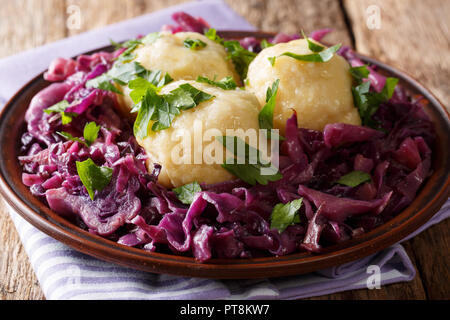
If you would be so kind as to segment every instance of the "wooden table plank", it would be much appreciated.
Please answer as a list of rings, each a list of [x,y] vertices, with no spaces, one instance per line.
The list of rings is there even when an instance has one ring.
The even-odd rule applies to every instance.
[[[8,214],[4,205],[3,199],[0,199],[0,300],[12,300],[16,299],[35,300],[41,300],[45,298],[34,272],[29,262],[28,258],[22,245],[16,230]]]
[[[450,298],[450,267],[450,220],[447,220],[429,229],[410,240],[412,250],[414,254],[416,263],[420,271],[420,276],[424,285],[427,297],[430,299],[443,299],[445,300]]]
[[[0,18],[0,57],[6,56],[36,47],[59,39],[65,37],[65,20],[64,16],[65,6],[65,2],[58,0],[36,0],[32,1],[26,0],[8,0],[1,3]]]
[[[88,30],[150,12],[185,1],[183,0],[105,0],[92,1],[84,0],[49,1],[45,0],[6,0],[0,12],[0,41],[8,45],[0,47],[0,57],[11,54],[71,35],[77,34]],[[257,1],[225,0],[231,7],[260,29],[290,33],[297,32],[301,29],[308,31],[326,27],[333,27],[336,31],[327,37],[327,41],[334,43],[352,44],[352,36],[355,37],[357,48],[363,52],[370,54],[395,65],[398,56],[377,51],[371,52],[371,47],[364,38],[360,29],[365,26],[354,21],[363,14],[369,2],[356,3],[346,0],[343,7],[338,1],[330,0],[317,1],[305,0]],[[433,284],[439,282],[440,277],[432,274],[436,273],[436,267],[430,268],[431,264],[423,263],[429,259],[434,259],[435,264],[442,266],[448,265],[448,249],[446,258],[431,256],[435,251],[415,250],[422,246],[426,248],[428,244],[432,243],[442,249],[448,248],[448,222],[447,225],[434,227],[405,245],[407,251],[415,264],[420,268],[418,275],[412,282],[389,285],[379,290],[357,290],[319,297],[314,299],[393,299],[408,298],[425,299],[427,295],[431,298],[449,296],[448,290]],[[0,299],[44,299],[43,294],[31,269],[26,255],[11,222],[4,209],[0,206],[0,227],[2,231],[0,249]],[[83,20],[79,29],[68,29],[66,25],[69,14],[66,10],[69,5],[77,5],[81,10]],[[434,237],[429,236],[435,233],[445,235],[447,242],[436,242]],[[353,26],[351,33],[347,27],[344,13],[348,13]],[[409,11],[396,11],[391,15],[397,18],[402,17]],[[436,63],[443,63],[444,69],[448,71],[448,61],[433,60],[432,66]],[[443,88],[438,86],[437,90],[444,99],[447,92]],[[432,26],[444,31],[448,29],[448,25]],[[418,68],[423,74],[427,74],[426,64]],[[429,84],[433,89],[437,79],[431,79]],[[23,20],[19,25],[15,20],[19,15]],[[427,288],[423,288],[421,274],[424,278]],[[407,10],[399,5],[393,10]],[[390,1],[383,0],[382,4],[390,6]],[[422,60],[414,61],[409,63],[421,64]],[[443,37],[437,37],[440,46]],[[443,80],[443,86],[448,82],[448,78]],[[450,6],[445,6],[443,11],[448,10]]]
[[[346,45],[350,45],[352,41],[343,16],[340,6],[339,1],[331,0],[287,0],[269,1],[251,0],[247,1],[237,0],[225,0],[232,8],[260,30],[275,32],[298,33],[303,29],[306,33],[323,28],[333,28],[334,32],[325,38],[332,43],[341,43]]]
[[[179,4],[184,2],[188,2],[188,0],[159,0],[155,1],[149,0],[98,0],[94,1],[90,0],[66,0],[67,6],[74,5],[78,6],[80,8],[83,18],[83,22],[80,28],[68,30],[68,35],[73,35],[114,23],[134,17],[159,10],[170,6]]]

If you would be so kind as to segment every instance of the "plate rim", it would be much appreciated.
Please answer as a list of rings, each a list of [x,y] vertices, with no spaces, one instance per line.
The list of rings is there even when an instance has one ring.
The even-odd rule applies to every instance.
[[[362,238],[367,238],[384,229],[389,229],[370,239],[379,245],[368,246],[367,241],[358,241],[350,240],[346,242],[347,246],[342,249],[342,244],[336,245],[326,248],[323,254],[295,253],[285,256],[279,256],[249,259],[219,259],[215,258],[205,263],[197,263],[194,258],[162,253],[149,252],[139,249],[125,246],[112,241],[90,233],[74,225],[45,206],[54,216],[49,215],[53,222],[46,219],[27,204],[11,187],[4,177],[4,163],[0,168],[0,192],[9,205],[23,218],[35,227],[59,241],[81,252],[97,258],[135,269],[149,272],[217,279],[246,279],[301,274],[338,265],[371,255],[396,243],[415,231],[433,216],[447,200],[450,194],[450,173],[448,172],[444,185],[428,204],[405,221],[401,221],[408,212],[413,210],[414,202],[392,219],[384,224],[365,234]],[[433,105],[439,107],[437,111],[443,116],[449,126],[450,116],[448,111],[432,92],[408,74],[370,57],[357,53],[357,55],[365,61],[379,66],[419,89]],[[29,81],[18,90],[4,106],[0,113],[0,128],[3,124],[8,111],[13,114],[13,106],[22,94],[35,84],[43,81],[42,72]],[[260,38],[266,38],[274,35],[274,33],[258,31],[232,31],[222,30],[218,33],[223,36],[241,38],[245,36],[254,36]],[[108,46],[89,51],[81,54],[88,54],[112,47]],[[417,195],[415,201],[429,183],[430,176]],[[244,275],[239,275],[243,270],[248,272]],[[28,197],[33,197],[29,192]],[[388,230],[398,231],[393,233]],[[314,267],[310,266],[314,261]]]

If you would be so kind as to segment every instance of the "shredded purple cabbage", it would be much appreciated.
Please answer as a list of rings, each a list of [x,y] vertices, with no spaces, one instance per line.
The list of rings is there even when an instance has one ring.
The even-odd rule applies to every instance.
[[[111,67],[113,61],[123,50],[112,53],[100,52],[90,56],[82,55],[76,61],[69,59],[58,59],[53,62],[44,77],[53,83],[33,97],[25,117],[28,127],[22,138],[22,154],[19,159],[23,169],[23,183],[30,187],[31,193],[42,200],[53,210],[88,231],[124,245],[154,251],[192,256],[201,263],[213,258],[246,258],[273,255],[284,255],[300,251],[320,252],[322,247],[342,242],[367,232],[389,220],[412,202],[423,182],[432,173],[432,155],[434,136],[433,125],[426,115],[420,100],[411,100],[403,89],[398,88],[390,101],[381,105],[374,117],[385,131],[344,124],[328,124],[322,132],[297,127],[296,113],[287,121],[285,141],[281,144],[280,169],[284,178],[266,185],[250,186],[239,180],[212,185],[202,185],[203,192],[197,193],[191,206],[182,204],[171,190],[167,190],[157,182],[160,166],[156,164],[154,172],[148,173],[145,166],[146,154],[133,137],[130,125],[117,115],[113,107],[116,102],[113,94],[102,90],[85,88],[86,81],[104,73]],[[75,163],[90,158],[99,166],[113,168],[113,177],[109,185],[91,200],[77,173]],[[288,227],[282,233],[270,228],[270,216],[275,204],[289,202],[300,197],[304,198],[300,213],[300,223]],[[93,120],[102,127],[98,139],[89,147],[77,142],[65,141],[55,132],[63,130],[80,137],[85,124]],[[164,27],[172,32],[187,31],[203,32],[208,26],[204,20],[192,17],[184,13],[175,13],[176,25]],[[78,114],[70,124],[62,126],[60,115],[43,113],[43,110],[64,99],[74,104],[70,111]],[[334,183],[341,177],[355,170],[370,173],[371,181],[352,188]],[[370,67],[370,79],[376,90],[381,90],[386,78]],[[349,48],[342,48],[339,53],[354,66],[363,64]],[[260,50],[259,41],[253,37],[240,41],[246,48],[256,51]],[[276,43],[288,41],[299,37],[280,34],[270,41]],[[327,29],[314,32],[311,37],[318,41],[331,30]]]

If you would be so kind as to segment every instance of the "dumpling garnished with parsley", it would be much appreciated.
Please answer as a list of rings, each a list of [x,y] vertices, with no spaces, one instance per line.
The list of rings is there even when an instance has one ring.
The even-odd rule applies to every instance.
[[[246,84],[246,89],[255,93],[262,107],[265,103],[267,89],[279,78],[279,84],[273,122],[275,127],[284,133],[287,119],[292,115],[293,110],[297,111],[298,126],[304,128],[322,130],[327,123],[346,123],[360,126],[361,122],[359,114],[353,103],[352,90],[352,77],[349,71],[350,65],[345,59],[333,52],[333,48],[326,48],[312,40],[300,39],[284,43],[276,44],[261,51],[249,66]],[[326,51],[327,55],[323,54],[326,61],[321,62],[313,60],[320,60],[319,53]],[[315,48],[316,52],[310,49],[311,43]]]
[[[228,55],[223,45],[209,39],[205,36],[199,33],[191,32],[181,32],[174,34],[167,32],[161,32],[148,35],[149,36],[143,38],[133,51],[132,51],[128,60],[122,57],[122,61],[115,62],[118,64],[129,64],[136,65],[136,63],[147,70],[170,76],[174,80],[196,80],[199,76],[211,79],[219,80],[230,77],[238,84],[242,83],[231,60],[227,57]],[[125,95],[118,95],[118,101],[122,114],[128,115],[133,103],[129,96],[130,89],[125,83],[117,88],[122,91]]]

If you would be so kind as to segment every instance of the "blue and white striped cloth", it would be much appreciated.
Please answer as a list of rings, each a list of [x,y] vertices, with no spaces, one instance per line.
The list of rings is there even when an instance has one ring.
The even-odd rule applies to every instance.
[[[379,266],[381,274],[381,285],[412,280],[415,275],[415,270],[403,247],[398,244],[367,258],[330,269],[305,275],[272,279],[236,281],[226,280],[213,280],[153,274],[125,268],[84,255],[55,240],[33,227],[19,216],[13,209],[9,208],[10,213],[43,291],[47,299],[236,299],[296,299],[361,288],[366,288],[368,279],[371,275],[367,268],[371,265]],[[112,36],[115,41],[120,41],[160,29],[163,24],[169,23],[171,13],[182,10],[197,16],[205,17],[216,29],[254,30],[252,26],[219,0],[208,0],[188,3],[123,22],[50,44],[0,61],[0,108],[26,81],[46,68],[52,59],[60,56],[68,57],[106,45]],[[445,205],[437,215],[411,237],[426,228],[450,216],[450,200]]]

